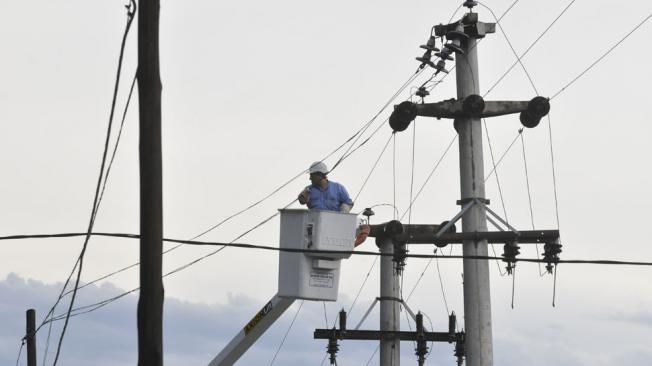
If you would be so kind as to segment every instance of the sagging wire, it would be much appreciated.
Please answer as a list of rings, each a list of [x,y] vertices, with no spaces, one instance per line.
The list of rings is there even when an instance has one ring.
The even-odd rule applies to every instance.
[[[517,59],[517,61],[521,66],[533,89],[537,96],[539,95],[538,91],[532,78],[530,74],[527,70],[521,59],[523,57],[519,57],[510,40],[495,14],[491,8],[481,2],[478,1],[476,2],[482,6],[490,12],[496,21],[496,24],[499,28],[511,50],[514,55]]]
[[[80,253],[73,269],[77,267],[77,274],[74,287],[64,323],[59,339],[55,356],[53,366],[57,365],[61,351],[62,346],[78,289],[82,271],[84,257],[99,208],[99,198],[100,190],[103,179],[110,138],[113,119],[119,87],[123,56],[127,38],[137,7],[135,0],[131,0],[126,7],[127,11],[127,23],[123,34],[118,61],[118,65],[110,113],[99,176],[96,186],[92,208],[86,236]],[[52,309],[53,313],[59,301],[63,298],[61,294]],[[61,293],[66,289],[65,284]],[[70,276],[66,283],[70,281]]]
[[[273,365],[277,357],[285,342],[287,337],[293,326],[302,307],[305,301],[306,300],[302,300],[293,318],[278,347],[270,363],[268,364],[271,366]]]
[[[649,14],[629,32],[615,44],[604,53],[595,61],[581,72],[579,75],[574,78],[553,95],[550,99],[551,100],[556,97],[583,76],[616,48],[630,36],[652,17],[652,14]]]
[[[484,126],[486,136],[488,143],[493,169],[492,171],[495,172],[495,175],[498,189],[502,207],[506,222],[509,222],[506,207],[498,173],[493,150],[490,136],[487,124],[485,119],[481,119]],[[501,277],[505,275],[502,271],[500,262],[498,261],[496,262],[499,273]],[[490,244],[495,256],[496,252],[493,243]]]
[[[507,153],[508,153],[519,138],[520,134],[524,131],[521,127],[517,132],[517,134],[503,153],[496,163],[494,168],[489,173],[485,178],[484,181],[485,182],[494,174],[497,168],[505,157]]]
[[[487,91],[483,96],[483,97],[490,93],[494,89],[511,71],[520,61],[523,57],[529,53],[529,52],[536,44],[554,25],[566,12],[575,2],[577,0],[572,0],[562,11],[549,25],[530,45],[521,55],[517,57],[517,61],[514,62],[502,75]]]
[[[438,159],[424,182],[421,186],[414,198],[411,201],[408,207],[411,208],[418,198],[427,184],[430,180],[435,172],[438,168],[448,153],[454,142],[457,140],[458,136],[456,133],[447,146],[440,158]],[[401,220],[404,218],[408,211],[407,209],[401,216],[400,219]]]
[[[21,340],[21,344],[19,349],[17,358],[16,362],[16,366],[18,366],[21,357],[22,351],[25,345],[26,341],[25,337],[24,336]]]
[[[363,182],[362,186],[361,187],[353,200],[354,202],[358,200],[359,197],[370,178],[378,164],[380,160],[384,154],[390,142],[394,136],[393,132],[386,142],[378,157],[375,161],[369,173]]]
[[[395,208],[396,206],[396,131],[393,131],[392,134],[393,146],[392,167],[393,189],[393,204]],[[397,216],[397,213],[394,213],[393,219],[396,220]]]
[[[259,200],[253,203],[241,210],[229,216],[202,232],[189,239],[194,240],[210,232],[236,217],[248,211],[266,200],[306,173],[308,169],[304,169],[290,179]],[[398,90],[373,118],[343,143],[330,153],[321,159],[322,161],[328,159],[347,144],[356,138],[361,136],[366,130],[377,118],[392,101],[404,90],[405,86],[415,78],[419,74],[414,74]],[[79,287],[82,288],[91,285],[117,274],[138,266],[141,263],[137,262],[100,277],[89,282]],[[352,151],[348,150],[339,161],[340,163],[354,153],[358,149],[367,142],[379,131],[379,127],[362,143]],[[163,254],[176,250],[183,245],[181,244],[164,251]],[[70,293],[70,291],[63,294],[64,296]],[[351,146],[355,144],[356,139]],[[334,166],[331,171],[335,169]]]
[[[523,155],[524,171],[525,175],[529,206],[532,230],[536,230],[535,225],[533,210],[533,206],[530,187],[529,176],[527,162],[525,145],[523,133],[521,135],[522,151]],[[538,259],[540,255],[538,243],[535,243],[535,248]],[[541,264],[539,264],[539,274],[542,278],[545,274],[541,268]]]

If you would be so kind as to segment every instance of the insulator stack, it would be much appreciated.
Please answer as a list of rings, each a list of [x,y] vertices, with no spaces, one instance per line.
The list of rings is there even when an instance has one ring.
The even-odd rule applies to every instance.
[[[544,247],[543,260],[547,263],[546,268],[548,273],[552,274],[553,268],[553,264],[557,264],[559,260],[559,255],[561,252],[561,248],[562,246],[558,241],[556,242],[545,243]]]
[[[520,253],[520,247],[516,241],[515,241],[505,243],[503,248],[504,252],[502,256],[503,256],[503,261],[507,263],[506,270],[508,274],[512,274],[515,267],[516,258]]]

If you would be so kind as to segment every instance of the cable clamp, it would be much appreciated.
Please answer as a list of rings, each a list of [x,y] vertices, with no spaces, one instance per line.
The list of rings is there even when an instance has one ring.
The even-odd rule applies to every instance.
[[[376,299],[380,301],[397,301],[395,302],[403,303],[403,300],[399,298],[394,297],[390,297],[386,296],[384,297],[377,297]]]
[[[456,204],[459,205],[464,205],[472,201],[478,201],[486,205],[488,205],[490,204],[490,200],[485,198],[475,197],[472,197],[468,198],[464,198],[456,201]]]

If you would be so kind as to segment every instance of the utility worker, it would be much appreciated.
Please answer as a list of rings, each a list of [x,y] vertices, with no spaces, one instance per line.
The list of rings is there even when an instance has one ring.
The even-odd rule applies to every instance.
[[[298,199],[301,204],[307,204],[309,209],[334,211],[348,213],[353,208],[353,202],[350,197],[344,186],[336,182],[327,180],[328,168],[322,161],[318,161],[311,164],[309,170],[311,185],[307,187],[299,194]]]

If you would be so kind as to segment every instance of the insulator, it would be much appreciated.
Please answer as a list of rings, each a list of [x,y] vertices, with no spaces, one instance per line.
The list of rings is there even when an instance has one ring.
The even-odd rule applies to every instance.
[[[524,127],[533,128],[537,126],[540,122],[541,118],[548,114],[550,110],[549,100],[545,97],[537,96],[528,102],[527,110],[521,113],[519,118]]]
[[[464,54],[464,50],[461,48],[459,40],[454,40],[450,42],[445,44],[444,47],[452,52],[456,53],[457,54]]]
[[[468,0],[463,3],[463,6],[468,8],[471,9],[476,6],[477,6],[477,2],[476,1]]]
[[[425,63],[431,61],[432,55],[432,51],[429,50],[425,52],[424,53],[421,57],[416,57],[417,60]]]
[[[447,74],[449,73],[449,71],[445,69],[445,61],[443,60],[439,60],[436,65],[432,67],[435,68],[437,70],[436,73],[437,75],[439,72],[443,72]]]
[[[396,264],[396,271],[399,275],[402,273],[405,266],[405,260],[407,256],[408,251],[406,248],[406,242],[400,242],[398,243],[394,243],[394,251],[393,260]]]
[[[420,69],[424,67],[427,65],[434,68],[437,66],[429,59],[428,59],[421,57],[417,57],[415,58],[418,62],[419,60],[421,63]]]
[[[520,255],[520,248],[516,241],[514,241],[505,243],[503,248],[504,252],[502,256],[504,257],[503,261],[507,263],[506,269],[508,274],[512,274],[515,267],[515,262],[516,256]]]
[[[450,312],[452,313],[449,316],[449,331],[448,329],[449,335],[449,339],[455,340],[456,317],[456,316],[454,312]]]
[[[423,323],[423,315],[420,311],[416,316],[416,343],[415,354],[418,358],[419,365],[423,365],[425,360],[425,356],[427,355],[428,351],[427,343],[425,339],[425,335]]]
[[[332,365],[336,365],[336,355],[339,350],[339,346],[337,340],[337,338],[333,336],[333,337],[329,338],[329,340],[327,348],[327,352],[330,356],[330,364]]]
[[[347,325],[346,327],[347,319],[347,314],[345,310],[343,309],[342,309],[339,314],[339,319],[340,331],[346,331]]]
[[[419,87],[419,88],[415,94],[416,95],[422,98],[424,98],[430,94],[423,85],[422,87]]]
[[[457,359],[457,362],[458,366],[460,366],[463,364],[465,355],[465,347],[464,343],[465,339],[465,335],[463,331],[457,334],[454,355]]]
[[[389,237],[392,237],[396,235],[401,234],[404,232],[404,228],[401,222],[397,220],[392,220],[388,222],[383,226],[383,234],[384,234]]]
[[[454,30],[450,31],[446,34],[446,38],[449,40],[457,40],[459,41],[466,40],[470,37],[469,36],[461,30]]]
[[[436,42],[436,37],[431,35],[426,45],[421,45],[420,48],[425,49],[431,51],[439,51],[439,50],[436,46],[435,48]]]
[[[434,54],[435,56],[445,60],[453,61],[454,59],[449,53],[443,52],[438,52]]]
[[[365,209],[362,214],[367,217],[367,218],[369,221],[369,217],[375,215],[374,211],[370,208],[365,208]]]
[[[416,106],[411,101],[405,101],[395,106],[393,111],[389,119],[390,126],[393,130],[398,132],[403,131],[407,128],[412,121],[416,118],[417,114]]]
[[[463,102],[463,110],[468,116],[473,117],[480,117],[485,108],[485,104],[484,100],[481,96],[473,94],[466,97]]]
[[[544,248],[543,259],[547,264],[546,268],[548,273],[552,273],[553,267],[553,263],[557,263],[559,260],[559,254],[561,253],[561,249],[562,245],[557,242],[551,242],[549,243],[545,243]]]

